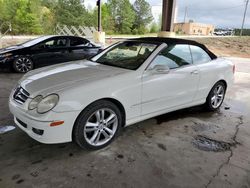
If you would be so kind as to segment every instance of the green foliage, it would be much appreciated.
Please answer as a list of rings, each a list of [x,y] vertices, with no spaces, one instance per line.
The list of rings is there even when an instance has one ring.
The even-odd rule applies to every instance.
[[[115,29],[115,19],[113,19],[113,17],[111,15],[111,11],[107,3],[106,3],[101,6],[102,16],[102,26],[104,31],[108,34],[113,34]]]
[[[160,25],[155,22],[153,22],[150,27],[150,33],[156,33],[160,31]]]
[[[4,10],[3,9],[3,4],[2,0],[0,0],[0,12],[1,14]],[[0,23],[1,23],[3,18],[1,17],[4,15],[0,14]]]
[[[149,3],[144,0],[136,0],[133,5],[135,13],[135,21],[133,25],[133,28],[136,28],[138,32],[138,34],[144,34],[147,30],[146,31],[146,26],[150,24],[152,22],[153,18],[151,11],[151,7]]]
[[[83,16],[86,15],[87,11],[86,11],[84,6],[81,1],[82,0],[58,0],[58,2],[54,9],[55,18],[56,22],[61,24],[77,26],[80,25],[84,25],[85,23],[86,17]]]
[[[2,10],[0,19],[2,24],[11,22],[10,23],[12,24],[13,32],[15,34],[20,34],[18,33],[27,34],[41,34],[42,32],[42,28],[39,22],[39,20],[37,16],[33,11],[32,13],[32,4],[30,0],[2,0],[2,4],[1,8]],[[6,30],[6,26],[2,28],[2,32]]]
[[[54,26],[56,25],[56,20],[55,22],[54,14],[50,9],[45,6],[43,6],[41,11],[40,18],[40,22],[43,27],[42,27],[44,35],[45,34],[53,34],[54,30]]]
[[[56,24],[61,24],[79,26],[92,26],[97,27],[97,6],[92,10],[87,10],[83,4],[84,0],[0,0],[0,25],[2,25],[1,32],[6,31],[10,22],[13,29],[11,34],[53,34]],[[107,0],[107,3],[101,4],[102,16],[102,28],[107,34],[111,34],[115,33],[120,34],[140,34],[148,32],[148,26],[152,20],[151,8],[145,0],[136,0],[133,6],[129,0]]]
[[[108,34],[113,34],[115,29],[115,24],[114,20],[111,15],[110,9],[107,3],[101,5],[101,19],[102,30],[106,32]],[[92,12],[88,12],[89,16],[88,22],[86,22],[87,27],[88,26],[92,26],[97,27],[98,23],[98,11],[97,6]]]
[[[250,29],[243,29],[242,35],[245,36],[250,36]],[[234,31],[236,36],[239,36],[241,31],[241,29],[235,29],[235,31]]]
[[[129,1],[130,0],[108,0],[108,2],[107,2],[111,15],[113,21],[115,25],[115,30],[114,30],[116,33],[129,34],[131,33],[133,24],[135,20],[135,13],[132,6]]]

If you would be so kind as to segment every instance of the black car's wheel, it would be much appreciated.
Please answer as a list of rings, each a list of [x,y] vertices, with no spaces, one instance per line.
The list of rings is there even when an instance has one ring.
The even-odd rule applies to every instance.
[[[214,85],[209,94],[206,100],[206,106],[209,111],[214,111],[218,109],[219,109],[223,102],[225,95],[226,91],[226,87],[224,83],[220,81],[221,82],[218,82]]]
[[[34,64],[32,60],[29,58],[25,56],[21,56],[21,57],[16,58],[13,63],[13,67],[15,71],[16,72],[21,73],[25,73],[33,69],[34,68]]]
[[[99,149],[104,147],[111,143],[118,133],[121,127],[122,123],[122,117],[121,113],[119,109],[116,105],[109,101],[105,100],[102,100],[95,102],[88,106],[79,116],[74,126],[73,134],[73,138],[76,143],[82,148],[91,149]]]

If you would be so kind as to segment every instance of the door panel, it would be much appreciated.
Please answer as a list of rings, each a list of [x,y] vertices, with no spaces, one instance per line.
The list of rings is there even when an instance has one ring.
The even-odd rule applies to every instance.
[[[87,47],[70,47],[69,52],[69,53],[71,60],[78,60],[85,59],[98,53],[99,48]]]
[[[70,40],[69,55],[71,60],[78,60],[85,59],[96,54],[98,52],[99,48],[91,44],[90,41],[87,40],[82,38],[76,37],[71,37]]]
[[[195,65],[189,66],[172,70],[167,74],[153,75],[149,73],[145,73],[143,77],[142,98],[142,115],[162,110],[171,108],[189,103],[191,103],[196,93],[199,79],[199,75],[196,73],[197,69]]]
[[[52,38],[54,39],[50,39],[39,44],[33,48],[33,58],[37,67],[46,66],[64,62],[68,61],[68,47],[66,46],[67,42],[67,39],[61,38]]]
[[[142,115],[159,111],[190,103],[192,102],[196,93],[198,88],[199,76],[199,72],[196,65],[192,65],[192,59],[189,46],[182,44],[174,44],[170,45],[159,53],[152,62],[144,73],[142,81]],[[154,71],[154,67],[157,65],[168,66],[171,72],[162,74]]]
[[[207,96],[210,91],[218,78],[218,76],[220,73],[219,63],[218,63],[215,61],[210,61],[212,60],[208,53],[198,46],[190,45],[190,47],[193,59],[193,63],[198,66],[197,67],[200,73],[200,80],[199,82],[197,94],[195,100],[207,99],[206,98]]]

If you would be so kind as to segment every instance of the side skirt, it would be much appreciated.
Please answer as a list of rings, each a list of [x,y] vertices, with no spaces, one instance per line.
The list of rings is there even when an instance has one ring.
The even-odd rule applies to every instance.
[[[145,120],[148,119],[171,112],[183,109],[204,104],[206,100],[204,98],[203,100],[195,101],[191,103],[183,105],[178,106],[171,108],[166,109],[152,113],[141,116],[127,120],[126,121],[126,126],[124,127],[131,125]]]

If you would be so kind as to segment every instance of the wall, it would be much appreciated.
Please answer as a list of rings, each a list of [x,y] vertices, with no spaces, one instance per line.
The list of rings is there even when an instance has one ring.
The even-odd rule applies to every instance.
[[[214,26],[210,24],[194,23],[175,23],[174,26],[174,32],[178,32],[182,34],[193,35],[212,35],[212,34],[214,31]]]

